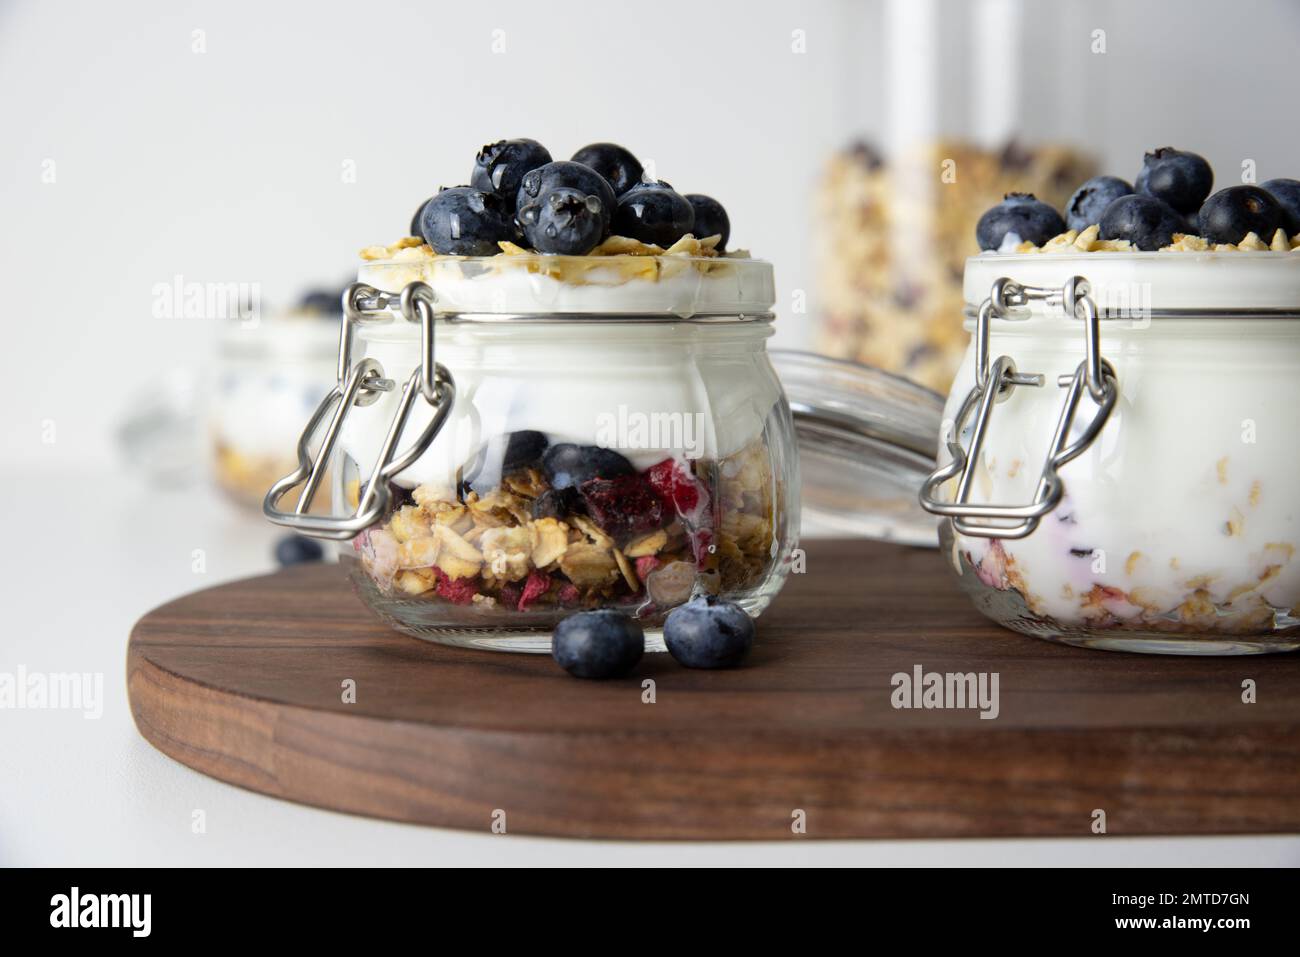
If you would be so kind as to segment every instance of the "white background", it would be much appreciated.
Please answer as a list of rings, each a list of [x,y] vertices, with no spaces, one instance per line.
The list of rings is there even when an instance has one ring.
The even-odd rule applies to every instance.
[[[131,394],[157,387],[169,369],[200,366],[211,352],[213,322],[152,318],[153,286],[173,280],[259,283],[265,304],[290,301],[305,284],[343,282],[359,247],[403,235],[415,205],[440,185],[466,182],[477,147],[498,137],[535,136],[560,159],[593,139],[625,142],[679,189],[714,194],[731,210],[734,243],[776,263],[780,312],[799,288],[812,295],[812,313],[781,315],[780,342],[804,343],[815,312],[814,188],[828,152],[860,134],[881,141],[906,130],[983,137],[1007,127],[1031,141],[1068,137],[1099,153],[1106,171],[1132,178],[1146,148],[1169,144],[1204,152],[1226,185],[1251,158],[1261,179],[1300,175],[1300,127],[1295,120],[1295,53],[1300,44],[1300,5],[1282,0],[1026,3],[1017,34],[979,33],[1015,2],[924,4],[661,1],[651,5],[537,3],[263,3],[10,3],[0,8],[0,276],[6,298],[0,431],[0,508],[8,541],[0,567],[7,608],[0,669],[103,670],[109,699],[101,722],[50,712],[0,712],[0,863],[333,861],[664,860],[1061,861],[1061,846],[1049,842],[702,848],[500,841],[359,821],[286,805],[217,785],[160,757],[133,733],[120,680],[126,630],[145,609],[192,587],[267,569],[270,530],[204,494],[156,493],[121,470],[112,437]],[[1075,842],[1077,861],[1297,861],[1295,841]],[[208,836],[191,837],[188,814],[198,806],[214,811]],[[203,546],[210,562],[201,581],[190,570],[190,549]],[[1106,53],[1091,53],[1096,29],[1105,30]],[[923,23],[926,30],[902,32],[900,17]],[[355,163],[356,182],[342,179],[345,162]]]

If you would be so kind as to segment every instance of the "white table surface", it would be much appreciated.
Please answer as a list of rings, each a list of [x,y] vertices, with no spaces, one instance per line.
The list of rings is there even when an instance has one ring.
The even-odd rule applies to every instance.
[[[1058,840],[866,841],[751,843],[644,843],[562,840],[444,830],[383,822],[303,807],[239,789],[203,776],[163,756],[138,736],[130,715],[124,681],[125,647],[131,625],[143,612],[182,593],[274,568],[270,549],[279,531],[230,505],[208,489],[160,491],[131,476],[110,474],[91,480],[38,472],[0,477],[0,498],[6,536],[2,562],[6,623],[0,639],[0,671],[103,672],[104,715],[93,721],[74,711],[0,709],[0,864],[9,865],[759,865],[852,864],[875,865],[1294,865],[1300,863],[1300,837],[1127,839],[1105,835]],[[206,833],[191,833],[193,811],[205,812]],[[195,548],[205,552],[206,572],[192,571]]]

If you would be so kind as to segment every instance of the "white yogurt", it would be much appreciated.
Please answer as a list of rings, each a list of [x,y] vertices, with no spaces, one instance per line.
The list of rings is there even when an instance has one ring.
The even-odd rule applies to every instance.
[[[988,584],[1022,590],[1033,610],[1068,625],[1088,624],[1102,609],[1121,621],[1174,622],[1207,598],[1226,631],[1250,616],[1278,610],[1277,624],[1286,624],[1289,610],[1300,607],[1300,512],[1300,448],[1294,427],[1300,403],[1300,319],[1210,317],[1215,310],[1239,308],[1300,308],[1300,255],[1232,252],[1204,254],[1103,254],[978,257],[969,261],[966,277],[967,300],[978,304],[997,275],[1042,286],[1058,286],[1073,274],[1089,278],[1100,301],[1119,296],[1123,286],[1136,284],[1149,309],[1188,308],[1207,310],[1201,317],[1109,319],[1101,324],[1101,350],[1117,372],[1120,394],[1112,417],[1093,446],[1061,470],[1066,499],[1027,538],[996,543],[980,537],[958,537],[955,551],[967,553]],[[1064,396],[1055,379],[1072,372],[1083,356],[1082,323],[1061,317],[1059,308],[1037,306],[1028,320],[993,320],[989,356],[1012,355],[1019,371],[1045,373],[1047,386],[1021,387],[994,408],[972,486],[972,501],[1017,504],[1031,502]],[[950,422],[974,381],[974,355],[968,352],[944,414]],[[1086,397],[1076,417],[1077,430],[1096,408]]]
[[[600,274],[601,281],[577,285],[521,270],[471,277],[424,263],[363,266],[360,279],[393,292],[414,278],[432,284],[441,310],[506,313],[584,312],[560,322],[437,322],[437,359],[454,375],[458,399],[435,443],[396,480],[405,487],[429,483],[450,489],[486,443],[512,432],[537,429],[552,440],[617,448],[641,470],[667,458],[721,458],[740,450],[760,436],[782,394],[763,347],[772,330],[768,321],[678,322],[673,317],[717,314],[754,316],[771,309],[771,268],[765,263],[732,260],[716,273],[702,274],[688,262],[667,279],[614,281],[614,267]],[[362,326],[354,355],[378,358],[387,376],[404,383],[419,361],[419,328],[413,324],[398,320]],[[399,400],[395,390],[368,407],[353,408],[345,422],[340,442],[368,475]],[[400,446],[413,442],[433,411],[418,399]],[[662,317],[650,322],[602,322],[602,315],[649,312]]]

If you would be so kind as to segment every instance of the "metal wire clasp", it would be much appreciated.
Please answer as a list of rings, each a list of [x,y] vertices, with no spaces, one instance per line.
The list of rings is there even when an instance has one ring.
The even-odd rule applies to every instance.
[[[337,383],[315,411],[297,442],[298,468],[272,485],[263,502],[263,512],[270,521],[317,538],[347,540],[384,516],[390,504],[389,480],[412,464],[427,449],[441,429],[455,401],[455,385],[451,373],[435,359],[434,292],[426,283],[413,281],[397,297],[362,283],[353,283],[343,296],[343,317],[340,334]],[[398,406],[353,512],[345,516],[308,514],[345,418],[352,408],[370,405],[397,384],[384,376],[382,365],[369,356],[351,365],[352,336],[357,324],[392,319],[395,306],[402,319],[421,323],[421,361],[404,385]],[[410,447],[396,455],[395,451],[417,396],[434,408],[433,416]],[[278,502],[288,491],[302,483],[303,487],[293,511],[282,511]],[[318,453],[313,458],[310,449],[327,418]]]
[[[1041,518],[1053,510],[1063,498],[1064,486],[1058,470],[1086,450],[1100,433],[1116,403],[1120,388],[1112,365],[1101,356],[1099,315],[1086,278],[1075,276],[1058,289],[1026,286],[1005,277],[997,279],[978,313],[975,335],[976,383],[966,397],[945,440],[952,462],[932,472],[921,488],[920,503],[928,512],[951,518],[956,531],[964,535],[991,538],[1023,538],[1034,531]],[[1044,375],[1019,373],[1010,355],[989,360],[989,326],[992,318],[1016,318],[1012,311],[1034,300],[1062,306],[1067,317],[1080,318],[1085,324],[1085,356],[1073,373],[1058,377],[1057,385],[1068,389],[1032,502],[1022,505],[970,503],[970,489],[994,405],[1006,400],[1017,386],[1042,387]],[[1079,401],[1085,387],[1098,409],[1075,441],[1068,441]],[[971,414],[976,414],[969,449],[963,449],[959,439]],[[957,493],[950,502],[941,498],[942,485],[957,477]]]

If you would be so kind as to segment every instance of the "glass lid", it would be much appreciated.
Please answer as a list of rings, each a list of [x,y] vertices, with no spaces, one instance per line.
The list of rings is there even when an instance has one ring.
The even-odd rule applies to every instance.
[[[802,535],[822,537],[859,536],[924,547],[937,547],[937,520],[920,507],[917,497],[922,483],[934,467],[945,397],[901,377],[861,364],[807,352],[777,349],[769,352],[792,409],[799,446],[802,489]]]

